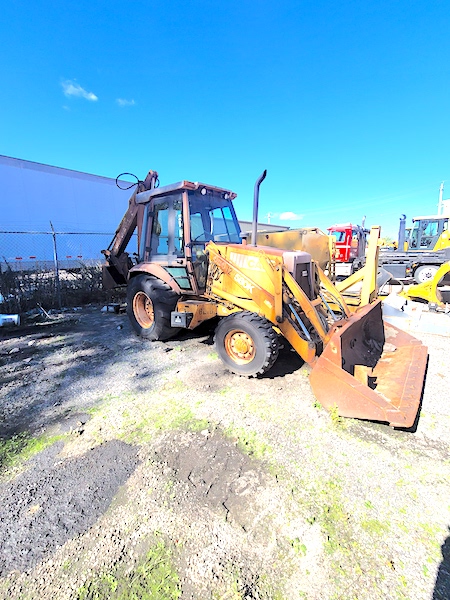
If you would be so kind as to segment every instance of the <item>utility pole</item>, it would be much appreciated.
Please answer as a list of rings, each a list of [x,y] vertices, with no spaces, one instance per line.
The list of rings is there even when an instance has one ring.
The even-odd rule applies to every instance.
[[[439,190],[438,212],[438,216],[441,216],[443,213],[443,198],[444,182],[441,182]]]

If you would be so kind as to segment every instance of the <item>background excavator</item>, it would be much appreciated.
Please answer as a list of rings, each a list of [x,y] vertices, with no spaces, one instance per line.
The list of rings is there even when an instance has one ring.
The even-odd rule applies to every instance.
[[[386,249],[380,253],[380,264],[397,280],[401,281],[413,278],[417,284],[429,282],[435,277],[441,265],[450,260],[450,233],[448,227],[449,216],[439,215],[416,217],[412,219],[413,227],[406,229],[406,216],[402,215],[400,219],[397,248],[393,250]]]
[[[144,181],[138,183],[130,199],[128,208],[105,255],[104,284],[107,289],[119,285],[127,285],[127,313],[137,334],[151,340],[167,340],[183,328],[193,329],[206,320],[219,318],[214,334],[218,355],[229,370],[240,375],[253,376],[262,374],[269,370],[277,359],[280,342],[284,338],[311,367],[310,382],[317,399],[326,408],[335,410],[342,416],[381,421],[397,427],[412,428],[418,414],[427,360],[427,348],[418,340],[383,321],[380,301],[376,297],[376,264],[366,304],[352,312],[343,296],[307,252],[257,245],[257,221],[259,188],[267,172],[262,174],[255,184],[253,225],[250,244],[242,237],[232,201],[237,195],[229,190],[188,180],[157,188],[158,174],[151,170]],[[137,227],[138,233],[138,251],[134,262],[126,251],[127,245]]]

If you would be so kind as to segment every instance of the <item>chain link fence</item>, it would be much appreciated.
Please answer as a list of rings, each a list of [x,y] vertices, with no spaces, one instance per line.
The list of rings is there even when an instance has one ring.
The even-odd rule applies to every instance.
[[[108,247],[113,237],[111,233],[58,232],[52,230],[39,232],[11,231],[0,231],[0,313],[19,314],[38,308],[48,310],[53,308],[72,307],[84,304],[99,302],[110,302],[123,299],[123,291],[105,291],[102,287],[102,264],[104,260],[101,250]],[[135,252],[137,245],[137,236],[133,236],[129,244],[130,252]]]

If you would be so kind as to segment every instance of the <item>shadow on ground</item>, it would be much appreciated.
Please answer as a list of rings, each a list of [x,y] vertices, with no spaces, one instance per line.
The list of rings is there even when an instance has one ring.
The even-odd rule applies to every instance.
[[[0,440],[5,441],[24,432],[35,433],[56,423],[60,419],[63,423],[68,414],[67,407],[73,399],[73,388],[83,382],[88,387],[103,377],[106,371],[111,368],[120,370],[123,363],[128,362],[130,353],[139,353],[144,345],[148,348],[151,343],[138,338],[133,334],[126,315],[102,314],[98,307],[84,310],[76,315],[69,313],[62,318],[39,324],[34,323],[20,329],[1,332],[0,345],[0,365],[2,369],[0,384],[3,388],[0,410]],[[146,372],[153,375],[160,369],[154,364],[146,364]],[[137,369],[139,364],[136,356]]]
[[[443,558],[438,570],[433,596],[433,600],[448,600],[450,597],[450,535],[445,541],[441,548]]]
[[[32,568],[68,540],[87,531],[107,509],[118,490],[128,479],[138,465],[137,448],[117,440],[112,440],[90,450],[84,455],[61,462],[57,456],[63,445],[60,441],[40,453],[30,464],[28,470],[0,488],[0,577],[13,570],[25,571]]]

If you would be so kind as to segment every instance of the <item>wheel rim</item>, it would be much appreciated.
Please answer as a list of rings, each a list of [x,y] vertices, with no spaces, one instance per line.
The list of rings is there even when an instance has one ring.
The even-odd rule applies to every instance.
[[[433,279],[437,272],[437,269],[430,267],[425,269],[424,269],[420,272],[419,277],[419,278],[421,282],[426,282]]]
[[[254,359],[256,352],[255,344],[251,336],[244,331],[235,329],[227,333],[224,339],[224,343],[225,349],[229,357],[237,364],[241,365],[250,363]]]
[[[139,324],[143,329],[147,329],[151,327],[154,323],[154,310],[152,300],[144,292],[140,291],[134,296],[133,301],[133,312],[136,319]]]

